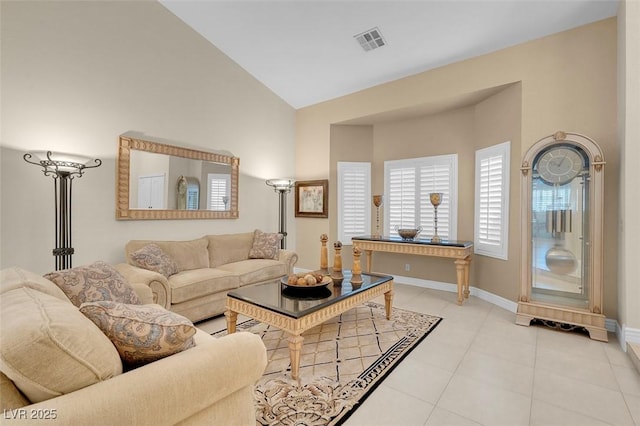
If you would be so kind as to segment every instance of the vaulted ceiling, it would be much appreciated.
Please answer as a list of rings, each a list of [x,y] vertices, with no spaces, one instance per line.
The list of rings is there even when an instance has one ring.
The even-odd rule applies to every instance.
[[[451,63],[487,53],[617,15],[618,0],[438,0],[395,1],[259,0],[159,0],[163,5],[293,107],[299,108],[331,99]],[[365,51],[354,36],[377,28],[384,43],[382,47]]]

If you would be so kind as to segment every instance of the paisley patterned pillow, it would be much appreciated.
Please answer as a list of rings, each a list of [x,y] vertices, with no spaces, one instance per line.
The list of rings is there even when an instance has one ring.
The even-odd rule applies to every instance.
[[[106,300],[114,301],[131,304],[140,304],[141,302],[134,290],[121,274],[112,266],[102,261],[93,262],[93,264],[49,273],[43,277],[53,282],[61,289],[75,306],[79,307],[82,303]]]
[[[168,278],[172,275],[179,272],[176,262],[157,245],[152,243],[145,246],[131,253],[130,258],[133,265],[145,269],[161,273],[163,275]]]
[[[108,338],[112,341],[124,363],[131,367],[137,367],[179,352],[195,346],[194,337],[196,330],[191,321],[182,316],[167,310],[158,305],[134,305],[105,301],[85,303],[79,308],[81,312],[97,325]]]
[[[278,259],[280,242],[283,236],[279,233],[266,233],[257,229],[254,232],[254,237],[252,247],[249,253],[249,259]]]

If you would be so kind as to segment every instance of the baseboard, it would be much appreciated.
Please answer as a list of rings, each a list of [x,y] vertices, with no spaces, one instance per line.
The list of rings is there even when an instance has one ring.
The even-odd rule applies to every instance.
[[[640,345],[640,329],[631,328],[624,325],[621,328],[621,334],[623,338],[623,341],[629,344],[633,344]]]
[[[605,320],[605,327],[608,332],[616,333],[617,334],[619,327],[618,323],[616,320],[607,318]]]
[[[416,286],[426,288],[439,290],[457,293],[457,285],[455,284],[434,281],[396,275],[393,279],[397,282]],[[482,289],[470,286],[470,294],[495,305],[516,314],[518,305],[517,302],[512,301]],[[605,327],[608,332],[617,333],[620,342],[636,343],[640,343],[640,330],[626,328],[626,340],[620,336],[620,328],[616,320],[605,318]]]
[[[457,284],[422,279],[398,275],[394,275],[394,282],[425,288],[450,292],[457,293]],[[622,346],[626,349],[626,343],[631,343],[640,344],[640,329],[634,329],[627,327],[620,327],[617,321],[613,319],[605,318],[605,330],[616,334]],[[517,313],[517,302],[512,301],[482,289],[470,286],[470,294],[513,313]],[[308,271],[300,268],[294,268],[295,272]]]
[[[420,287],[457,293],[457,285],[449,283],[435,281],[395,275],[394,280],[399,283],[412,285]],[[470,294],[511,312],[516,313],[517,311],[517,303],[476,287],[470,286]]]

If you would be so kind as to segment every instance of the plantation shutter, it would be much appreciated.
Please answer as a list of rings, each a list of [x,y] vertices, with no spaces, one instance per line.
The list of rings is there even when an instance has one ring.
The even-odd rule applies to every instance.
[[[396,228],[415,228],[416,198],[416,172],[414,167],[398,167],[390,170],[389,174],[388,205],[388,215],[386,235],[393,235]]]
[[[362,162],[338,162],[338,240],[345,245],[350,245],[352,237],[368,235],[371,233],[371,196],[370,183],[371,167],[370,163]]]
[[[456,239],[457,173],[457,154],[449,155],[390,161],[385,162],[385,188],[386,192],[385,203],[385,235],[397,236],[396,228],[411,228],[422,227],[421,238],[431,238],[434,233],[434,208],[430,201],[430,192],[443,192],[443,202],[438,208],[438,235],[443,239]]]
[[[210,210],[223,211],[227,209],[225,201],[225,196],[228,203],[229,189],[230,185],[229,176],[221,174],[208,174],[208,209]]]
[[[494,146],[476,152],[476,164],[475,251],[480,254],[506,259],[507,255],[508,213],[508,194],[509,182],[508,178],[509,170],[509,142]]]

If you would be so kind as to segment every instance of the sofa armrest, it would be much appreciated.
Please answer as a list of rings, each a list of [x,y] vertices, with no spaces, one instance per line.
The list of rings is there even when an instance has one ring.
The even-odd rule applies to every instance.
[[[262,375],[267,364],[266,349],[260,337],[249,332],[241,332],[210,340],[193,348],[68,394],[25,407],[27,413],[49,413],[54,410],[56,419],[49,422],[43,420],[39,423],[78,425],[83,424],[100,425],[171,425],[189,421],[195,417],[200,418],[207,413],[207,409],[223,399],[254,384]],[[245,406],[250,413],[241,413],[251,417],[251,424],[255,424],[253,393],[249,392]],[[29,423],[29,419],[11,421],[15,424]]]
[[[291,250],[281,249],[279,252],[279,260],[287,265],[287,274],[293,273],[294,266],[298,259],[297,253]]]
[[[114,266],[134,288],[136,292],[141,298],[144,303],[155,303],[162,306],[167,309],[170,309],[171,303],[171,293],[169,284],[167,278],[160,273],[144,269],[124,263],[121,263]],[[142,286],[146,286],[152,291],[152,300],[148,301],[148,291],[139,289]]]

